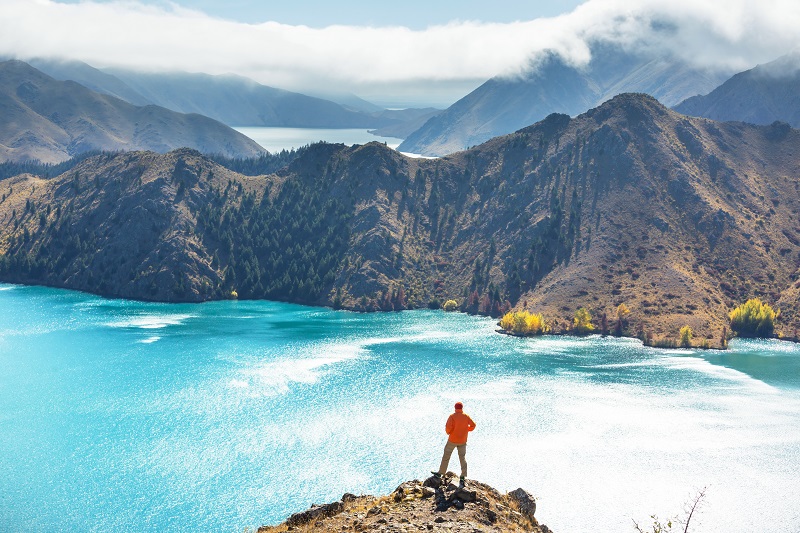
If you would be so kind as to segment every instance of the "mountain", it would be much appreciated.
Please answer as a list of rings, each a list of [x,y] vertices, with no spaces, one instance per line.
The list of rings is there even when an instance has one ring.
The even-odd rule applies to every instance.
[[[52,163],[63,161],[74,155],[93,150],[152,150],[162,152],[186,146],[206,152],[236,157],[251,157],[264,152],[263,148],[245,136],[218,122],[200,115],[178,113],[155,106],[135,106],[114,97],[99,94],[71,81],[57,81],[25,63],[18,61],[0,62],[0,106],[3,110],[3,120],[0,124],[0,160],[23,161],[32,159]]]
[[[100,93],[120,98],[136,105],[156,105],[182,113],[198,113],[232,126],[294,127],[305,128],[389,128],[382,136],[403,136],[419,128],[424,121],[422,117],[428,118],[439,111],[431,108],[421,109],[386,110],[351,94],[334,94],[327,98],[310,96],[263,85],[242,76],[176,72],[149,73],[120,69],[99,70],[83,62],[63,60],[34,59],[29,62],[35,67],[58,80],[72,80]]]
[[[756,124],[770,124],[776,121],[788,122],[792,127],[800,127],[800,54],[790,54],[773,61],[735,75],[705,96],[693,96],[676,105],[674,109],[683,114],[723,121],[740,121]]]
[[[60,60],[36,58],[25,61],[31,66],[57,80],[64,81],[70,80],[78,83],[98,93],[116,97],[127,102],[138,106],[151,105],[156,105],[154,101],[149,100],[137,92],[121,80],[114,76],[93,67],[83,62],[72,60]]]
[[[398,150],[432,156],[439,156],[468,148],[496,136],[510,133],[544,118],[554,111],[574,116],[619,94],[626,92],[643,92],[652,95],[667,105],[672,105],[699,91],[710,90],[723,80],[725,75],[692,68],[678,60],[650,59],[626,53],[612,47],[598,45],[593,49],[592,60],[586,69],[580,69],[565,63],[557,54],[548,54],[525,76],[492,78],[437,116],[430,119],[418,130],[408,135]]]
[[[376,116],[395,121],[395,124],[374,129],[369,132],[375,135],[385,137],[391,137],[403,139],[421,127],[427,120],[440,114],[443,110],[434,108],[410,108],[399,110],[385,110],[375,113]]]
[[[307,510],[293,514],[283,523],[276,526],[261,526],[256,533],[275,533],[297,529],[301,531],[339,532],[353,528],[358,531],[373,529],[387,531],[480,531],[550,533],[550,529],[535,518],[536,499],[521,487],[503,495],[492,487],[477,481],[469,480],[464,487],[457,485],[454,473],[447,473],[442,480],[432,477],[422,482],[415,480],[403,482],[389,495],[379,497],[364,495],[344,494],[339,501],[321,505],[313,505]]]
[[[557,332],[567,329],[577,308],[589,308],[596,322],[623,302],[632,310],[625,334],[674,339],[681,325],[691,325],[697,338],[717,344],[728,324],[728,310],[755,295],[782,309],[778,330],[791,337],[800,323],[800,227],[795,220],[799,210],[800,132],[785,125],[758,126],[682,116],[647,95],[624,94],[576,118],[555,114],[536,124],[453,156],[432,160],[409,158],[378,143],[350,147],[328,144],[314,144],[273,175],[245,177],[191,151],[105,155],[86,159],[53,180],[26,174],[0,181],[0,280],[84,289],[108,296],[169,301],[200,301],[231,296],[342,306],[357,310],[414,308],[454,298],[465,311],[497,314],[509,306],[542,312]]]
[[[266,126],[316,128],[372,128],[387,125],[392,122],[378,119],[369,114],[346,108],[337,103],[259,84],[247,78],[234,75],[211,75],[199,73],[144,73],[125,70],[106,70],[151,102],[176,111],[187,113],[200,113],[232,126]]]

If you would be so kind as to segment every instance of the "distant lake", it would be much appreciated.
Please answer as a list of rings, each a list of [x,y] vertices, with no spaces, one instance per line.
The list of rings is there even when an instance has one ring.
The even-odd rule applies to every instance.
[[[233,129],[252,139],[270,152],[279,152],[283,150],[289,150],[317,142],[324,141],[330,143],[342,143],[347,145],[364,144],[374,141],[382,142],[394,149],[400,145],[402,139],[386,137],[379,137],[371,134],[365,129],[340,129],[306,128],[258,127],[237,127]]]
[[[165,304],[106,299],[73,291],[0,284],[0,531],[190,531],[237,532],[278,521],[313,504],[338,500],[344,492],[386,494],[404,480],[425,477],[439,462],[445,439],[444,422],[458,399],[478,424],[469,441],[469,475],[505,491],[524,486],[538,498],[537,518],[558,532],[630,532],[634,518],[646,526],[648,515],[675,516],[695,489],[708,485],[707,499],[691,528],[692,533],[743,532],[797,533],[800,503],[800,345],[775,341],[732,341],[730,351],[660,350],[630,339],[555,337],[521,339],[496,334],[494,319],[428,310],[365,314],[263,301],[224,301],[199,304]]]

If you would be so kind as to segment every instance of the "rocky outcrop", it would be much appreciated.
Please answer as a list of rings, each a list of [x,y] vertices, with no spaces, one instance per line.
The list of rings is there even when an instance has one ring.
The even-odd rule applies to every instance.
[[[344,494],[340,501],[324,505],[314,505],[308,510],[291,515],[285,522],[274,526],[264,526],[258,529],[258,533],[276,533],[286,531],[364,531],[371,530],[391,532],[412,531],[434,531],[467,532],[482,531],[548,533],[550,529],[535,519],[536,502],[532,495],[520,488],[504,495],[490,486],[470,479],[463,485],[455,485],[456,475],[449,471],[442,479],[433,476],[423,481],[415,480],[404,482],[389,495],[377,497],[365,495]]]

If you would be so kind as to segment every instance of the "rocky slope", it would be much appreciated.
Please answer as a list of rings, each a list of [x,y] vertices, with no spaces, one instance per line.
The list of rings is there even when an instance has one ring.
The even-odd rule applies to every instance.
[[[492,78],[406,137],[398,150],[432,156],[439,156],[466,149],[499,135],[507,134],[540,120],[554,112],[575,116],[619,94],[627,92],[641,92],[650,94],[667,105],[674,105],[689,96],[712,89],[726,77],[694,68],[679,61],[665,58],[648,58],[626,53],[614,47],[597,44],[593,50],[593,59],[585,69],[566,64],[557,54],[547,57],[528,75],[517,77],[500,77]]]
[[[674,109],[683,114],[723,121],[739,121],[764,125],[779,121],[785,122],[796,128],[800,126],[800,54],[796,53],[784,56],[774,61],[737,74],[705,96],[694,96],[676,105]]]
[[[551,531],[546,525],[539,524],[534,515],[536,508],[535,498],[520,488],[503,495],[490,486],[471,480],[462,488],[452,483],[455,474],[449,473],[442,482],[432,477],[422,482],[417,480],[405,482],[389,495],[383,497],[344,495],[340,501],[317,506],[291,516],[283,523],[276,526],[265,526],[258,529],[258,533],[276,533],[286,531],[358,531],[373,530],[390,532],[415,531],[439,531],[462,532],[486,531],[544,533]]]
[[[542,312],[557,330],[566,330],[577,307],[588,307],[597,323],[624,302],[631,310],[624,334],[674,338],[682,325],[691,325],[698,340],[718,344],[732,307],[755,295],[782,309],[777,331],[792,337],[799,324],[800,267],[800,132],[785,126],[756,126],[686,117],[667,109],[650,96],[625,94],[573,119],[562,114],[465,152],[437,160],[410,159],[376,142],[361,146],[315,144],[274,175],[253,177],[239,175],[189,150],[166,154],[134,153],[89,158],[60,176],[47,180],[24,174],[0,183],[0,280],[82,289],[110,296],[171,301],[200,301],[219,297],[265,298],[366,310],[414,308],[455,298],[463,310],[496,314],[511,306]]]
[[[151,150],[162,152],[185,146],[194,148],[206,153],[218,153],[232,157],[250,157],[263,153],[264,149],[248,138],[223,124],[201,115],[177,113],[157,106],[135,106],[111,96],[98,94],[74,82],[55,80],[27,64],[19,61],[0,62],[0,107],[3,111],[3,119],[0,123],[0,160],[24,161],[33,159],[49,163],[64,161],[74,155],[91,150]]]

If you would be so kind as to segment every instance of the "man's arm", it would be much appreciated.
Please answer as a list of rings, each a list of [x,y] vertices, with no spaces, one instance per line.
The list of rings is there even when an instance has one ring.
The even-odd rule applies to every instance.
[[[454,428],[454,422],[453,417],[454,416],[450,415],[446,423],[446,432],[449,436],[451,434]]]
[[[468,423],[467,427],[468,431],[472,431],[475,429],[476,425],[472,419],[468,416],[467,417]]]

